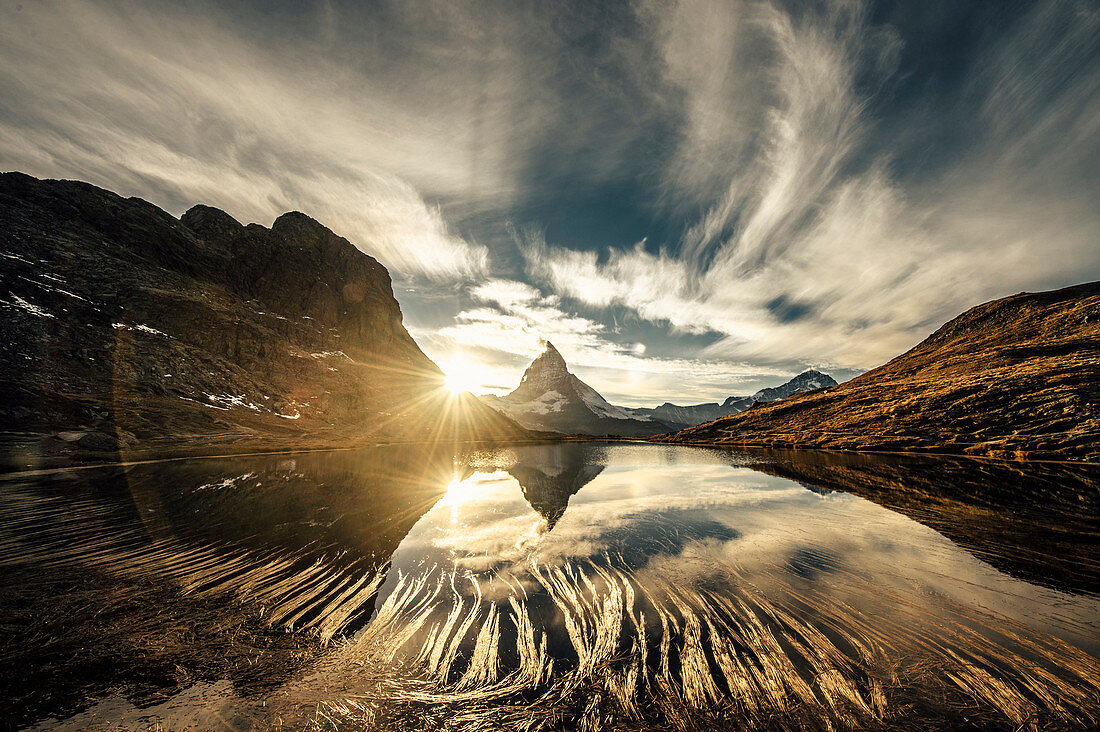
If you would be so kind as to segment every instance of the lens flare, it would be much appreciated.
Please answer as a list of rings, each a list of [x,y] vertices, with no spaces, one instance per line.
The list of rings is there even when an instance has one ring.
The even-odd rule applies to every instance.
[[[457,394],[474,391],[480,387],[481,383],[480,369],[475,365],[462,358],[448,362],[443,368],[445,375],[445,387],[452,394]]]

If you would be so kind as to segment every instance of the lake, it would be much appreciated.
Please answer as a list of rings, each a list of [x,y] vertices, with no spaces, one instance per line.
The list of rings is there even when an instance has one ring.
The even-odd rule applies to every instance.
[[[790,728],[1090,728],[1100,724],[1100,574],[1097,561],[1100,467],[913,456],[725,450],[646,444],[561,443],[463,450],[398,446],[332,452],[181,460],[2,476],[0,555],[0,715],[16,728],[270,728],[485,729]]]

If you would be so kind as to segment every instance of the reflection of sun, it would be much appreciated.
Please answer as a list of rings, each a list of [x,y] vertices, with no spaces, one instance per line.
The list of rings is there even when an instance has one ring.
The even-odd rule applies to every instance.
[[[444,369],[445,373],[445,387],[453,394],[476,390],[480,385],[480,375],[477,367],[465,360],[458,359],[448,363]]]

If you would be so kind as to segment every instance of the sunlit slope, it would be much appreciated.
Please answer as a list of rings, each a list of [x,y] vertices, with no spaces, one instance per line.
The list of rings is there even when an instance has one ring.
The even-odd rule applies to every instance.
[[[989,456],[1100,460],[1100,283],[1090,283],[1050,292],[1023,293],[977,306],[944,325],[912,350],[840,386],[791,398],[667,436],[670,441],[878,450],[916,450],[957,452]]]
[[[439,370],[408,335],[385,267],[304,213],[284,213],[270,227],[242,225],[220,210],[198,205],[178,219],[149,203],[77,182],[40,180],[14,173],[0,176],[0,270],[5,284],[0,299],[5,321],[0,352],[0,414],[8,431],[22,435],[21,463],[62,451],[113,453],[192,446],[198,449],[231,446],[307,446],[369,440],[494,439],[525,435],[521,428],[471,397],[449,394]]]

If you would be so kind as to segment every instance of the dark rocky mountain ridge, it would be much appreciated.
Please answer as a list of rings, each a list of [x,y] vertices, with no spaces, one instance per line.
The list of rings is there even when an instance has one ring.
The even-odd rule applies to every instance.
[[[754,402],[769,402],[781,400],[796,394],[813,391],[839,385],[831,376],[814,369],[810,369],[796,376],[787,382],[777,387],[762,388],[751,397]]]
[[[506,439],[530,436],[516,424],[468,396],[452,397],[442,389],[442,374],[407,334],[384,266],[301,212],[284,213],[268,228],[255,224],[243,225],[219,209],[198,205],[178,219],[142,199],[125,198],[86,183],[37,179],[18,173],[0,174],[0,307],[5,319],[0,367],[0,418],[4,419],[9,463],[31,466],[59,452],[139,454],[150,451],[331,446],[357,440]]]
[[[942,326],[910,351],[841,385],[799,395],[657,439],[678,442],[729,445],[791,446],[861,450],[908,450],[959,453],[996,457],[1100,461],[1100,281],[1048,292],[1022,293],[976,306]]]

